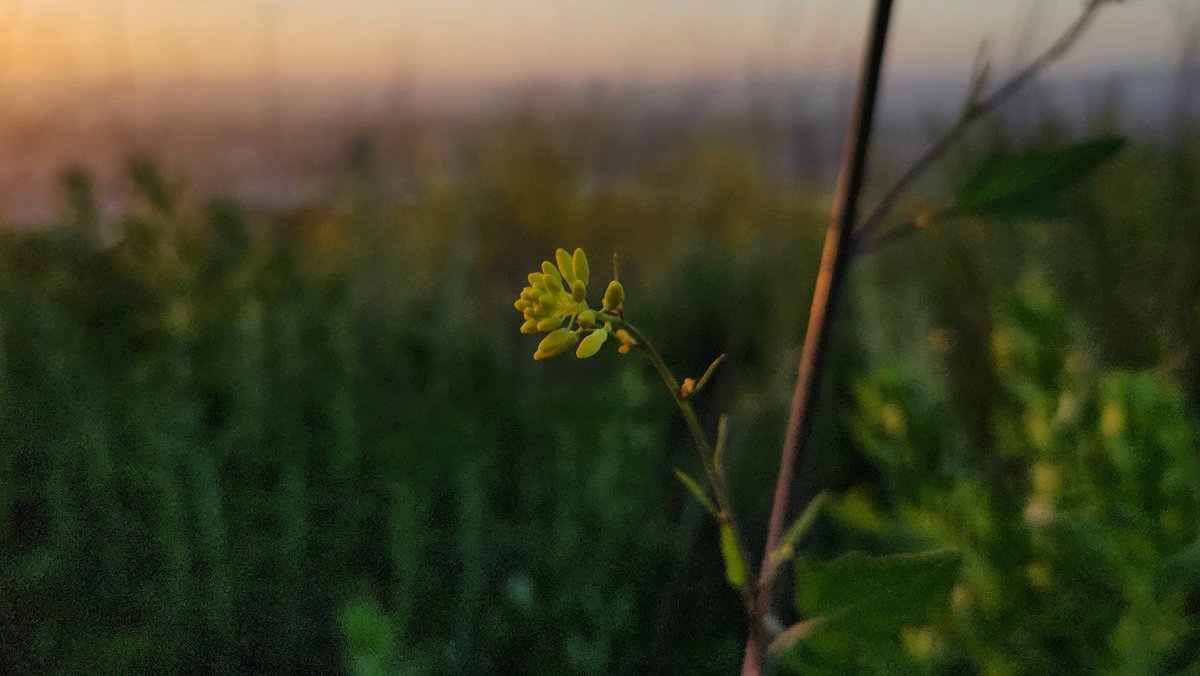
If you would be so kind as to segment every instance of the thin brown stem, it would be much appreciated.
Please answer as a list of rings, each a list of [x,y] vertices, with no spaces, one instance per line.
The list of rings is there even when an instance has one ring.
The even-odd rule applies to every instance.
[[[887,190],[876,205],[859,224],[854,235],[855,242],[862,242],[880,228],[902,194],[958,141],[966,132],[972,123],[996,110],[999,106],[1034,80],[1044,69],[1067,53],[1089,25],[1099,7],[1110,0],[1089,0],[1083,11],[1069,27],[1039,56],[980,101],[968,101],[954,124],[928,147],[925,151]]]
[[[960,211],[950,208],[939,211],[927,213],[915,219],[908,220],[877,233],[873,237],[867,238],[856,235],[853,241],[853,255],[857,256],[873,252],[900,241],[913,234],[932,227],[947,219],[960,215]]]
[[[772,556],[783,536],[794,476],[811,429],[820,376],[828,351],[828,338],[852,253],[850,247],[859,199],[865,179],[866,164],[892,8],[892,0],[876,0],[862,63],[854,107],[844,147],[830,225],[827,231],[793,396],[768,527],[767,539],[757,584],[758,615],[764,618],[772,613],[775,595],[776,557]],[[767,648],[752,632],[748,640],[742,676],[760,675]]]

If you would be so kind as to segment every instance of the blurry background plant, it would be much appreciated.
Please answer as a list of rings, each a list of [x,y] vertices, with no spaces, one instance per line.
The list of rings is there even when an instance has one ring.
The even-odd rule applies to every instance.
[[[606,349],[588,361],[532,362],[527,337],[510,330],[512,294],[530,255],[569,240],[596,252],[622,251],[622,281],[638,305],[638,322],[682,373],[699,373],[722,351],[728,360],[699,403],[703,419],[731,412],[726,462],[732,499],[747,525],[764,522],[825,215],[765,154],[763,138],[778,130],[759,118],[716,120],[647,152],[645,161],[617,177],[601,170],[590,149],[623,138],[622,120],[587,109],[555,117],[526,114],[480,133],[479,160],[460,176],[419,162],[403,201],[387,192],[369,141],[352,145],[331,199],[285,210],[256,209],[196,194],[148,161],[130,164],[127,184],[141,199],[118,214],[107,210],[85,171],[65,174],[61,217],[46,227],[0,234],[0,670],[9,673],[126,673],[138,671],[425,673],[732,673],[742,659],[742,608],[725,586],[716,532],[677,484],[671,469],[699,470],[685,430],[638,363]],[[830,489],[830,505],[807,539],[815,554],[948,547],[965,557],[950,609],[880,651],[914,673],[1188,673],[1195,670],[1200,582],[1196,461],[1200,390],[1200,128],[1183,113],[1168,132],[1135,137],[1120,155],[1064,194],[1054,213],[956,215],[903,246],[880,247],[854,269],[800,490]],[[928,193],[949,195],[982,159],[1033,147],[1053,153],[1079,135],[1117,131],[1121,112],[1097,107],[1080,128],[1064,123],[1049,95],[1024,109],[1043,121],[1029,128],[1004,117],[977,133],[934,174]],[[764,534],[745,533],[753,550]]]

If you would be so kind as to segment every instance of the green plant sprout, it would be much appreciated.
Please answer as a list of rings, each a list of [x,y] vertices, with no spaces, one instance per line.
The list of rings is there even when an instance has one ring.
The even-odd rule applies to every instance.
[[[832,211],[811,306],[788,420],[761,565],[754,571],[728,493],[723,464],[727,419],[721,415],[714,440],[710,441],[690,402],[710,381],[725,355],[718,356],[701,376],[679,381],[643,333],[624,317],[624,288],[614,275],[597,310],[588,305],[589,264],[584,250],[557,249],[554,264],[546,260],[529,278],[514,307],[523,314],[522,333],[545,333],[533,356],[540,362],[574,347],[577,358],[592,358],[612,337],[622,353],[638,350],[651,362],[686,423],[703,465],[707,486],[677,468],[676,478],[717,522],[726,580],[737,591],[746,610],[749,628],[742,676],[758,676],[770,660],[798,671],[874,673],[899,659],[886,651],[898,645],[900,630],[926,622],[932,613],[946,605],[960,565],[957,552],[940,551],[873,557],[854,552],[824,563],[799,556],[797,550],[825,504],[825,493],[814,496],[789,527],[786,523],[795,471],[808,441],[822,369],[826,359],[833,314],[844,291],[847,269],[857,256],[953,217],[1007,214],[1050,215],[1062,191],[1112,157],[1124,145],[1122,139],[1106,138],[1057,149],[988,158],[957,190],[949,204],[917,214],[907,223],[891,224],[887,220],[902,193],[964,135],[970,124],[990,113],[1069,50],[1107,0],[1087,0],[1080,15],[1048,49],[998,87],[989,91],[987,60],[977,64],[970,93],[957,121],[911,165],[861,220],[858,213],[893,1],[875,0]],[[785,628],[775,612],[779,571],[793,560],[795,609],[802,619]]]
[[[699,377],[679,380],[645,335],[624,317],[624,288],[616,278],[609,282],[599,309],[588,305],[587,295],[590,270],[586,253],[578,247],[572,254],[561,248],[556,251],[555,262],[543,261],[538,272],[528,274],[528,284],[513,305],[523,315],[522,333],[545,334],[532,357],[540,362],[564,353],[574,346],[578,359],[592,358],[611,337],[623,355],[637,350],[649,360],[674,401],[689,430],[704,469],[707,487],[680,468],[674,468],[675,477],[718,524],[720,549],[727,583],[738,593],[759,645],[770,646],[772,653],[783,654],[820,628],[826,637],[846,632],[848,618],[860,622],[863,608],[838,607],[830,620],[809,620],[785,629],[773,613],[759,614],[761,588],[757,586],[748,563],[750,558],[730,500],[723,463],[727,434],[727,416],[720,416],[714,441],[702,426],[691,402],[711,380],[726,355],[719,355]],[[910,574],[920,589],[922,582],[934,597],[947,594],[957,566],[957,555],[946,551],[913,557],[890,559],[853,559],[848,579],[842,560],[826,564],[807,563],[800,569],[809,576],[808,586],[818,588],[857,583],[859,578],[886,572]],[[772,571],[797,557],[797,549],[828,501],[822,492],[812,499],[769,555]],[[900,615],[906,619],[925,610],[919,603]],[[876,616],[881,606],[875,604],[870,611]],[[826,610],[819,605],[806,609]],[[890,569],[899,564],[905,569]]]
[[[686,378],[681,383],[643,333],[624,318],[624,288],[617,278],[609,282],[599,310],[588,306],[586,295],[590,272],[586,253],[578,247],[572,254],[561,248],[556,251],[554,263],[544,260],[539,271],[528,274],[529,286],[525,287],[513,306],[523,314],[522,333],[546,333],[533,356],[535,360],[545,360],[564,352],[577,344],[576,356],[582,359],[594,356],[611,336],[619,343],[618,351],[624,354],[636,350],[648,358],[675,402],[690,431],[715,499],[694,479],[681,469],[674,470],[678,479],[719,523],[721,548],[728,582],[738,591],[748,612],[754,613],[755,595],[749,576],[747,552],[730,503],[721,463],[725,439],[725,417],[720,420],[715,443],[710,442],[690,401],[709,382],[725,355],[719,355],[698,379]]]

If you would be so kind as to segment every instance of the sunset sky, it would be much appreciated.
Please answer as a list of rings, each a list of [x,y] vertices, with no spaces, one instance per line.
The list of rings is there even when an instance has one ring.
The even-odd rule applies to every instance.
[[[414,84],[565,80],[585,78],[642,79],[739,75],[746,72],[838,74],[853,65],[868,4],[867,0],[440,0],[436,2],[385,0],[8,0],[0,4],[0,82],[76,81],[113,79],[215,81],[271,76],[287,79],[407,80]],[[1011,63],[1015,54],[1054,36],[1077,12],[1082,0],[901,0],[898,7],[890,66],[897,75],[960,75],[966,72],[981,40],[987,38],[1000,65]],[[1062,69],[1066,71],[1112,71],[1166,65],[1179,57],[1187,25],[1196,26],[1199,3],[1192,0],[1133,0],[1108,8]]]

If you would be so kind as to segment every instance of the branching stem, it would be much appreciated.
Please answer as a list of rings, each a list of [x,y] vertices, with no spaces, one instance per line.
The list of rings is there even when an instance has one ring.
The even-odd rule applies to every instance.
[[[714,460],[714,450],[700,422],[690,401],[683,396],[678,381],[659,353],[638,329],[621,317],[605,315],[605,319],[611,320],[614,326],[626,330],[637,342],[637,349],[649,359],[663,383],[670,393],[690,432],[716,500],[719,511],[717,517],[723,523],[732,528],[739,553],[743,561],[750,562],[750,558],[742,536],[742,532],[737,523],[723,475],[719,472]],[[757,604],[753,585],[748,582],[740,585],[737,589],[753,626],[759,626],[756,613]]]
[[[1038,76],[1046,67],[1066,53],[1088,26],[1100,6],[1113,0],[1089,0],[1081,15],[1046,51],[986,97],[978,100],[974,92],[957,121],[886,191],[876,206],[860,223],[857,218],[858,203],[865,177],[865,167],[892,5],[891,0],[876,0],[838,179],[830,225],[826,235],[786,430],[764,553],[755,592],[758,618],[772,617],[778,566],[787,558],[775,555],[783,536],[795,472],[808,442],[831,328],[849,264],[864,240],[879,229],[901,194],[963,135],[971,123],[992,111]],[[747,644],[742,676],[759,676],[769,647],[761,641],[761,635],[751,632]],[[867,243],[874,245],[887,243],[917,229],[930,220],[914,222]],[[977,92],[984,82],[976,81],[973,91]]]
[[[1040,55],[983,99],[968,101],[954,124],[926,149],[918,159],[889,187],[869,214],[863,218],[854,233],[855,248],[880,229],[902,194],[958,141],[962,138],[972,123],[989,114],[1030,83],[1048,66],[1066,54],[1084,32],[1101,6],[1110,0],[1089,0],[1084,9],[1072,24]],[[903,227],[905,236],[917,229],[912,223]],[[875,247],[876,242],[871,242],[871,248]],[[889,235],[886,240],[894,239]]]

